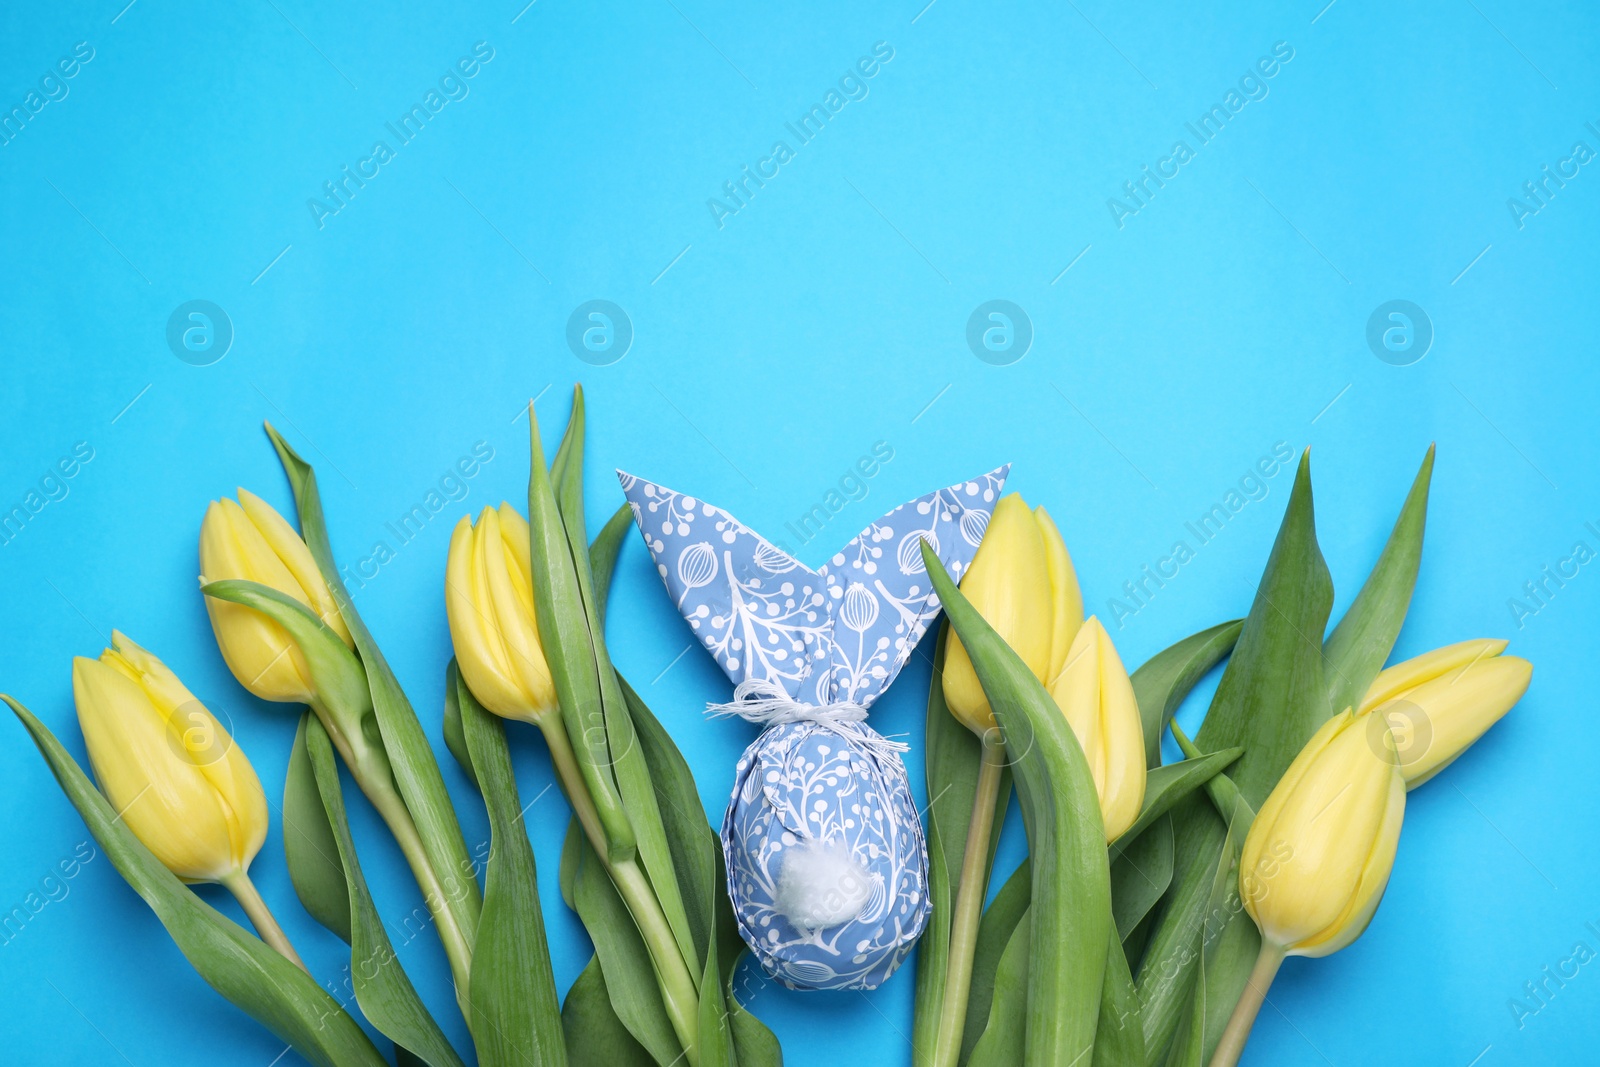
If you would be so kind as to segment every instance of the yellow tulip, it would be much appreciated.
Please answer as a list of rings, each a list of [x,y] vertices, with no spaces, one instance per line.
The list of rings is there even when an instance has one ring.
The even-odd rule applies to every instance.
[[[454,530],[448,556],[445,593],[448,622],[459,669],[470,690],[487,709],[502,717],[538,723],[557,707],[555,689],[539,637],[531,581],[530,533],[526,520],[506,502],[497,509],[484,507],[475,526],[469,517],[463,517]]]
[[[275,589],[303,603],[353,648],[352,639],[335,601],[305,542],[289,523],[265,501],[241,488],[238,502],[226,498],[210,503],[201,527],[200,552],[202,582],[235,579],[249,580]],[[314,690],[307,665],[297,645],[279,625],[252,608],[208,597],[206,604],[218,645],[228,666],[241,685],[260,698],[277,702],[310,703]]]
[[[1143,803],[1146,783],[1146,756],[1141,717],[1131,681],[1103,625],[1093,615],[1082,624],[1071,643],[1064,668],[1049,689],[1070,724],[1089,763],[1099,800],[1108,843],[1117,839],[1135,822]]]
[[[1240,863],[1242,899],[1267,944],[1283,954],[1316,957],[1328,955],[1353,942],[1368,925],[1390,876],[1405,808],[1405,781],[1384,736],[1375,745],[1366,718],[1347,709],[1325,723],[1297,756],[1256,815],[1245,842]]]
[[[971,565],[960,584],[961,591],[1042,682],[1049,683],[1064,666],[1072,640],[1082,622],[1082,600],[1071,559],[1053,522],[1042,508],[1031,511],[1019,494],[1010,494],[998,502]],[[996,726],[994,716],[963,644],[952,630],[947,637],[942,683],[946,704],[957,719],[980,736]]]
[[[218,721],[159,659],[115,631],[112,646],[97,659],[75,657],[73,671],[74,696],[90,760],[100,787],[125,824],[165,866],[187,882],[218,882],[247,868],[265,840],[269,816],[262,787],[247,758]]]
[[[1445,646],[1381,671],[1364,698],[1357,714],[1376,713],[1394,734],[1401,769],[1409,788],[1414,788],[1443,770],[1514,706],[1531,682],[1532,664],[1523,658],[1501,655],[1508,643],[1504,640],[1478,639]]]

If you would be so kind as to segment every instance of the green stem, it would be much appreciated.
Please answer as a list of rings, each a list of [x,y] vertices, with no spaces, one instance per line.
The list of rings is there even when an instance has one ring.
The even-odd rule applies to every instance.
[[[458,1004],[469,1019],[468,990],[472,959],[472,939],[463,928],[452,906],[455,900],[444,881],[433,867],[415,822],[397,788],[387,754],[360,737],[350,738],[336,728],[334,717],[313,703],[313,708],[362,791],[383,819],[410,866],[428,909],[434,920],[451,968]]]
[[[987,890],[990,841],[1005,762],[1005,745],[997,730],[992,730],[983,738],[979,771],[952,922],[945,988],[931,1067],[955,1067],[962,1042],[977,937]]]
[[[542,715],[537,723],[546,740],[560,785],[597,857],[604,866],[634,920],[650,954],[670,1020],[691,1067],[698,1063],[698,985],[683,957],[669,923],[648,878],[633,857],[614,862],[608,858],[603,823],[588,790],[562,720],[557,714]]]
[[[559,712],[549,712],[540,716],[536,722],[546,741],[559,782],[568,802],[595,851],[603,858],[607,855],[604,827],[598,811],[588,790],[564,724]]]
[[[1211,1067],[1234,1067],[1243,1051],[1254,1023],[1268,991],[1286,955],[1284,949],[1264,940],[1245,990],[1236,1005],[1211,1061]]]
[[[445,886],[431,865],[416,825],[397,790],[386,784],[373,789],[362,783],[364,791],[389,828],[412,870],[435,922],[450,964],[458,1001],[466,1013],[468,983],[471,970],[472,948],[451,907],[451,899]]]
[[[669,1017],[691,1067],[698,1063],[699,990],[679,951],[676,939],[645,874],[634,858],[607,865],[613,881],[633,917],[646,944],[655,967]]]
[[[221,879],[221,884],[233,894],[255,927],[262,940],[302,970],[309,972],[248,875],[245,869],[241,868]]]

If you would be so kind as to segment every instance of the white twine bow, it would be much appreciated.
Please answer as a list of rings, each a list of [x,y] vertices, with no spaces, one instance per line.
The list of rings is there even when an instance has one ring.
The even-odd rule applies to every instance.
[[[909,751],[907,744],[890,740],[862,725],[867,715],[867,707],[853,701],[844,701],[822,705],[807,704],[796,700],[775,683],[767,679],[751,678],[737,684],[732,702],[707,704],[707,714],[715,717],[738,716],[759,725],[770,726],[800,722],[813,722],[865,748],[884,759]]]

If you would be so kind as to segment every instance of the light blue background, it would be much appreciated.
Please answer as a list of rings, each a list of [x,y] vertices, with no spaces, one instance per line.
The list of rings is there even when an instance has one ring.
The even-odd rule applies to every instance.
[[[580,379],[591,400],[590,514],[616,506],[615,465],[711,499],[816,562],[900,500],[1012,460],[1012,486],[1053,511],[1069,539],[1092,611],[1158,558],[1276,442],[1313,447],[1320,538],[1344,608],[1375,557],[1427,443],[1440,444],[1424,566],[1399,655],[1470,637],[1505,636],[1537,669],[1524,703],[1455,766],[1413,797],[1390,890],[1368,934],[1333,959],[1289,962],[1256,1029],[1249,1064],[1535,1064],[1592,1059],[1600,979],[1591,963],[1519,1027],[1508,1002],[1600,927],[1594,654],[1600,586],[1591,563],[1519,626],[1507,602],[1581,540],[1600,550],[1594,364],[1600,171],[1591,163],[1519,230],[1506,201],[1580,140],[1600,150],[1599,18],[1589,5],[1433,0],[1398,13],[1370,0],[1234,5],[1215,15],[1173,3],[750,5],[706,0],[368,5],[111,1],[0,7],[0,108],[10,110],[80,40],[96,55],[0,153],[0,510],[10,510],[80,440],[95,457],[0,553],[0,680],[82,752],[70,705],[69,657],[96,654],[115,625],[163,656],[232,726],[277,802],[294,715],[244,695],[219,660],[195,586],[197,527],[206,502],[246,485],[287,510],[290,497],[259,423],[270,418],[318,468],[339,560],[354,568],[382,540],[395,551],[355,595],[435,738],[448,643],[440,592],[449,527],[460,513],[524,493],[527,397],[553,434]],[[0,950],[12,1062],[269,1065],[283,1045],[204,986],[102,856]],[[729,688],[677,619],[636,542],[628,544],[612,604],[611,648],[689,756],[709,812],[720,813],[746,726],[701,717]],[[1130,667],[1189,632],[1247,610],[1290,486],[1283,472],[1114,636]],[[797,995],[749,978],[752,1007],[780,1034],[789,1064],[909,1063],[910,968],[875,994]],[[19,904],[87,834],[19,727],[0,724],[0,910]],[[320,231],[305,204],[481,40],[494,59]],[[1295,58],[1121,230],[1105,203],[1169,146],[1279,40]],[[881,40],[895,58],[720,230],[705,204]],[[561,989],[589,956],[583,932],[555,891],[563,804],[552,790],[529,813]],[[296,906],[276,826],[253,872],[319,978],[340,981],[343,947]],[[1375,359],[1363,336],[1372,309],[1398,297],[1425,307],[1437,334],[1425,359],[1402,368]],[[172,309],[197,297],[224,307],[237,335],[222,361],[199,368],[176,359],[163,338]],[[1025,307],[1036,337],[1020,363],[991,367],[966,348],[967,314],[996,297]],[[593,297],[625,307],[636,337],[621,362],[595,368],[565,346],[568,313]],[[405,546],[387,529],[480,440],[495,451],[468,491]],[[783,533],[880,440],[895,456],[808,546]],[[418,895],[382,828],[358,800],[355,829],[386,914],[404,915]],[[928,663],[919,657],[873,713],[879,730],[911,736],[916,787]],[[424,933],[399,953],[447,1029],[466,1044],[437,941]],[[541,744],[516,731],[525,799],[551,781]],[[471,844],[487,834],[482,810],[437,743]],[[1000,865],[1021,857],[1014,824]]]

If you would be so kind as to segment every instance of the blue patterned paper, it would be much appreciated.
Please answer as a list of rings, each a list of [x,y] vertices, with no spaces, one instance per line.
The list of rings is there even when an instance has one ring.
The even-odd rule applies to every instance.
[[[728,887],[742,935],[769,974],[793,988],[874,988],[895,971],[919,937],[928,919],[926,846],[902,761],[894,747],[859,719],[896,677],[941,607],[923,568],[919,545],[925,538],[957,581],[969,566],[1009,471],[1005,467],[903,504],[871,524],[814,572],[715,506],[619,471],[620,481],[668,592],[704,647],[735,684],[759,680],[798,704],[817,708],[817,718],[769,726],[741,756],[721,837],[729,869]],[[775,906],[785,865],[797,847],[847,850],[865,883],[859,911],[844,921],[818,928],[800,927]]]

